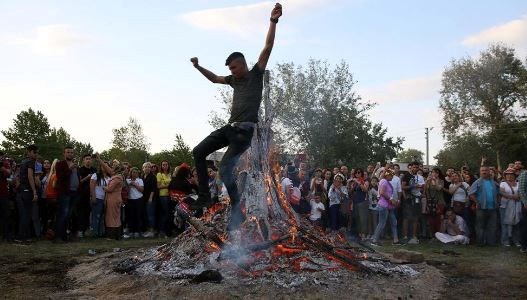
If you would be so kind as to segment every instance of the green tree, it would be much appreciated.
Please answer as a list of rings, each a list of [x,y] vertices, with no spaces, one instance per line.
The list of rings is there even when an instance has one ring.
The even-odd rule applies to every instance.
[[[52,159],[56,158],[61,159],[63,156],[63,148],[67,145],[73,146],[76,152],[77,158],[86,153],[92,153],[93,149],[89,143],[87,144],[75,140],[66,130],[61,127],[58,129],[51,127],[47,119],[42,112],[29,108],[27,111],[21,111],[15,118],[11,127],[1,132],[5,138],[1,145],[5,153],[19,161],[25,156],[25,146],[32,144],[36,144],[39,148],[40,156],[45,159]]]
[[[4,140],[1,144],[5,153],[10,156],[19,161],[25,156],[25,147],[31,144],[35,144],[41,148],[47,142],[51,129],[48,120],[41,111],[34,111],[34,110],[30,108],[26,111],[22,111],[14,118],[12,126],[7,129],[1,131],[4,136]],[[40,151],[46,154],[46,150],[45,148]]]
[[[277,105],[275,130],[286,143],[285,148],[295,152],[307,152],[317,166],[330,166],[340,161],[346,164],[354,166],[364,165],[372,161],[382,161],[393,158],[402,143],[402,139],[386,137],[386,129],[380,124],[375,124],[369,120],[368,112],[374,105],[363,101],[354,89],[355,81],[347,63],[342,62],[333,68],[326,62],[318,60],[310,60],[306,66],[296,66],[292,63],[278,64],[277,69],[271,80],[271,99],[278,99],[283,96]]]
[[[409,163],[414,161],[423,162],[424,153],[421,151],[416,149],[410,148],[408,148],[398,153],[395,159],[396,159],[397,162]]]
[[[516,57],[514,49],[496,43],[483,51],[477,59],[468,57],[457,60],[453,60],[443,73],[440,106],[443,116],[443,135],[449,140],[470,130],[477,130],[485,135],[487,140],[495,153],[498,164],[500,164],[499,154],[501,153],[499,145],[503,145],[501,132],[508,124],[520,121],[525,117],[525,109],[527,105],[527,67],[520,59]]]
[[[481,157],[489,157],[492,153],[491,146],[485,137],[474,132],[468,132],[462,135],[454,136],[446,142],[445,147],[439,151],[439,153],[435,156],[438,166],[445,168],[452,167],[459,170],[464,166],[469,167],[473,172],[477,172],[481,162]],[[488,163],[493,164],[496,162],[490,159]]]
[[[276,70],[272,73],[270,83],[270,101],[275,111],[273,128],[275,136],[274,140],[278,147],[285,152],[292,153],[306,152],[316,166],[330,166],[340,163],[356,166],[365,164],[374,161],[382,161],[393,158],[401,146],[403,139],[386,136],[387,131],[382,125],[372,123],[367,114],[374,104],[364,102],[354,90],[355,82],[347,64],[342,62],[333,68],[326,62],[318,60],[310,60],[306,66],[296,66],[292,63],[278,64]],[[232,94],[230,89],[221,88],[219,98],[225,106],[221,112],[212,112],[210,124],[215,128],[223,126],[229,114],[232,101]]]
[[[183,138],[180,134],[176,134],[175,143],[171,150],[164,150],[158,153],[153,154],[150,158],[151,161],[159,165],[163,160],[167,160],[173,168],[178,165],[184,162],[190,165],[193,164],[193,158],[190,146],[184,142]]]
[[[150,144],[147,139],[143,132],[142,126],[139,123],[137,119],[130,117],[128,121],[127,125],[112,130],[114,136],[112,142],[112,147],[115,148],[120,149],[126,152],[132,149],[136,149],[146,151],[148,151],[150,147]]]

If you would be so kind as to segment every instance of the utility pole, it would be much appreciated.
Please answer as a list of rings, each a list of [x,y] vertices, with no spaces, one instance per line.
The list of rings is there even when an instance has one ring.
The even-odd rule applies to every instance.
[[[429,166],[429,132],[435,127],[426,127],[425,130],[426,148],[426,165]]]

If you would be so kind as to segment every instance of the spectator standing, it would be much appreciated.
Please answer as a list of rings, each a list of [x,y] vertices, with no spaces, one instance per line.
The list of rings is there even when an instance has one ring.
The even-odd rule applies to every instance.
[[[106,194],[105,189],[108,185],[110,178],[102,166],[99,164],[97,172],[93,174],[90,179],[90,194],[91,216],[91,229],[94,235],[101,238],[104,234],[104,210]]]
[[[31,219],[32,205],[38,201],[38,195],[35,183],[35,163],[38,152],[38,147],[35,145],[31,145],[26,148],[26,158],[21,162],[19,174],[19,182],[17,190],[17,197],[16,199],[19,217],[19,227],[17,240],[22,241],[30,240],[30,231]]]
[[[500,207],[501,235],[501,242],[503,246],[510,246],[511,239],[516,246],[521,246],[519,239],[519,226],[522,216],[522,204],[518,192],[518,184],[516,181],[516,170],[513,168],[509,168],[504,173],[505,179],[506,180],[500,183],[500,192],[501,196]]]
[[[348,185],[348,192],[351,196],[352,200],[351,204],[352,208],[352,216],[353,222],[357,231],[358,235],[361,239],[365,239],[368,232],[369,203],[367,195],[369,188],[369,182],[366,177],[362,169],[358,167],[355,171],[351,180]]]
[[[139,168],[133,167],[130,171],[130,178],[126,179],[129,189],[129,194],[128,201],[126,206],[127,210],[126,210],[128,222],[129,229],[132,237],[136,238],[140,237],[141,220],[142,212],[142,201],[144,189],[144,185],[143,181],[139,176]]]
[[[425,210],[431,235],[439,231],[441,224],[441,220],[443,216],[444,211],[446,207],[445,201],[443,196],[444,182],[440,168],[433,168],[432,171],[426,181],[424,190],[426,199],[426,208]]]
[[[142,235],[149,238],[154,237],[155,217],[155,213],[156,203],[154,202],[157,185],[157,181],[156,176],[152,173],[151,164],[150,162],[145,162],[142,167],[143,167],[143,177],[142,177],[144,185],[143,194],[143,202],[146,208],[145,210],[146,214],[146,227],[147,231]]]
[[[348,193],[347,188],[342,183],[346,180],[343,174],[337,173],[334,177],[332,186],[330,188],[328,193],[329,201],[330,228],[333,234],[339,229],[339,215],[341,203],[345,202],[348,197]]]
[[[496,183],[491,176],[489,167],[483,165],[480,169],[480,177],[470,186],[469,195],[470,200],[476,203],[476,238],[477,244],[481,246],[486,244],[491,246],[496,245],[497,215],[498,201],[497,203],[498,188]]]
[[[121,236],[122,226],[121,216],[122,196],[122,190],[124,183],[124,179],[123,175],[125,168],[118,160],[114,159],[111,167],[103,163],[103,167],[111,177],[107,186],[103,188],[106,194],[105,201],[105,221],[106,237],[118,240]]]
[[[415,162],[409,163],[409,173],[404,176],[402,180],[402,188],[404,193],[403,208],[403,231],[404,239],[407,240],[409,244],[418,244],[417,233],[418,223],[421,213],[422,208],[421,206],[422,190],[425,183],[424,177],[418,174],[419,168],[419,163]],[[408,240],[408,229],[410,223],[412,224],[411,233],[411,239]]]
[[[377,177],[370,177],[370,186],[367,194],[369,205],[368,210],[369,208],[369,225],[368,238],[372,237],[378,224],[378,218],[379,214],[378,211],[379,187],[379,181]]]
[[[521,250],[522,254],[527,252],[527,170],[522,170],[518,178],[518,191],[520,198],[520,200],[523,206],[522,213],[522,218],[519,225],[520,229],[520,236]]]
[[[83,166],[79,167],[79,176],[80,180],[79,185],[79,200],[75,208],[76,212],[77,232],[77,237],[81,238],[84,237],[85,231],[89,228],[90,222],[91,202],[90,197],[90,181],[92,177],[96,172],[92,165],[92,154],[84,154],[82,158],[83,162]]]
[[[67,226],[70,220],[73,209],[78,201],[79,196],[78,191],[79,186],[78,167],[74,160],[74,149],[70,146],[66,146],[64,149],[64,159],[58,162],[56,166],[56,174],[57,182],[56,180],[57,192],[57,207],[56,230],[55,229],[56,236],[64,241],[67,241]]]
[[[170,212],[170,201],[169,192],[168,188],[171,180],[170,166],[168,161],[162,161],[161,166],[161,171],[157,175],[157,187],[159,191],[160,216],[159,225],[159,237],[166,237],[166,233],[168,228],[168,224]]]
[[[372,238],[372,245],[380,245],[380,239],[381,235],[384,230],[387,221],[389,218],[392,234],[393,244],[397,245],[401,244],[398,238],[397,227],[397,221],[395,213],[395,210],[398,204],[397,200],[393,199],[393,187],[390,182],[395,174],[393,170],[389,169],[384,171],[384,178],[380,180],[379,187],[379,199],[377,207],[379,214],[379,222],[375,230],[374,234]]]
[[[7,240],[10,238],[8,222],[9,218],[9,198],[8,179],[11,175],[11,164],[8,159],[4,157],[4,153],[0,153],[0,234],[2,234],[2,239]]]

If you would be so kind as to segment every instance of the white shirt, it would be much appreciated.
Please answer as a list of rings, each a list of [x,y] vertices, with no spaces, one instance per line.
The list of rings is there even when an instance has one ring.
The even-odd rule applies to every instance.
[[[462,183],[462,188],[460,185],[459,189],[458,187],[452,196],[452,201],[456,201],[465,203],[468,197],[468,190],[470,187],[467,183],[463,182]],[[456,185],[454,184],[450,184],[449,189],[454,187]]]
[[[310,201],[311,207],[310,220],[314,221],[320,219],[321,219],[322,213],[319,209],[325,210],[324,204],[320,202],[317,203],[316,201],[312,200]]]
[[[132,180],[130,179],[126,179],[127,182],[129,187],[129,199],[133,199],[133,200],[142,198],[143,195],[135,186],[131,185]],[[143,180],[140,178],[136,178],[134,183],[142,187],[144,186]]]
[[[97,174],[95,173],[91,175],[91,180],[93,180],[96,182],[95,189],[95,195],[97,199],[105,199],[105,192],[103,189],[104,186],[107,186],[110,179],[110,177],[104,177],[101,181],[101,185],[98,185],[97,182]]]
[[[510,194],[518,195],[518,184],[515,185],[517,186],[513,186],[511,191],[511,186],[506,182],[504,181],[500,183],[500,190],[503,190],[505,193]],[[506,208],[509,201],[515,201],[511,199],[504,196],[503,197],[502,195],[501,200],[500,208]]]
[[[392,180],[390,182],[392,185],[393,189],[393,193],[392,198],[395,200],[399,200],[399,193],[403,192],[402,191],[401,180],[398,176],[393,176]]]

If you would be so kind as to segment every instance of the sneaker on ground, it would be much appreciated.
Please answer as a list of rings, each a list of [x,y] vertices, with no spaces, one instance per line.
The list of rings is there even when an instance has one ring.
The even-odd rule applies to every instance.
[[[503,242],[503,246],[508,247],[510,247],[511,246],[509,242],[505,242],[504,244]]]
[[[521,243],[518,242],[514,244],[516,245],[514,246],[518,247],[522,247]]]
[[[135,232],[134,234],[133,232],[133,237],[135,238],[139,238],[141,236],[139,232]]]
[[[409,244],[419,244],[419,240],[417,238],[413,238],[409,240],[408,243]]]
[[[371,240],[370,244],[373,246],[377,246],[378,247],[382,246],[382,243],[379,241],[377,241]]]
[[[124,239],[129,239],[130,237],[131,236],[127,234],[123,234],[122,237]]]
[[[399,241],[396,241],[392,242],[392,245],[404,245],[400,242],[402,241],[397,240]]]
[[[81,231],[77,231],[77,237],[79,238],[83,238],[84,236],[83,232]]]
[[[153,231],[149,231],[143,234],[143,237],[148,238],[152,238],[154,237],[154,233]]]

